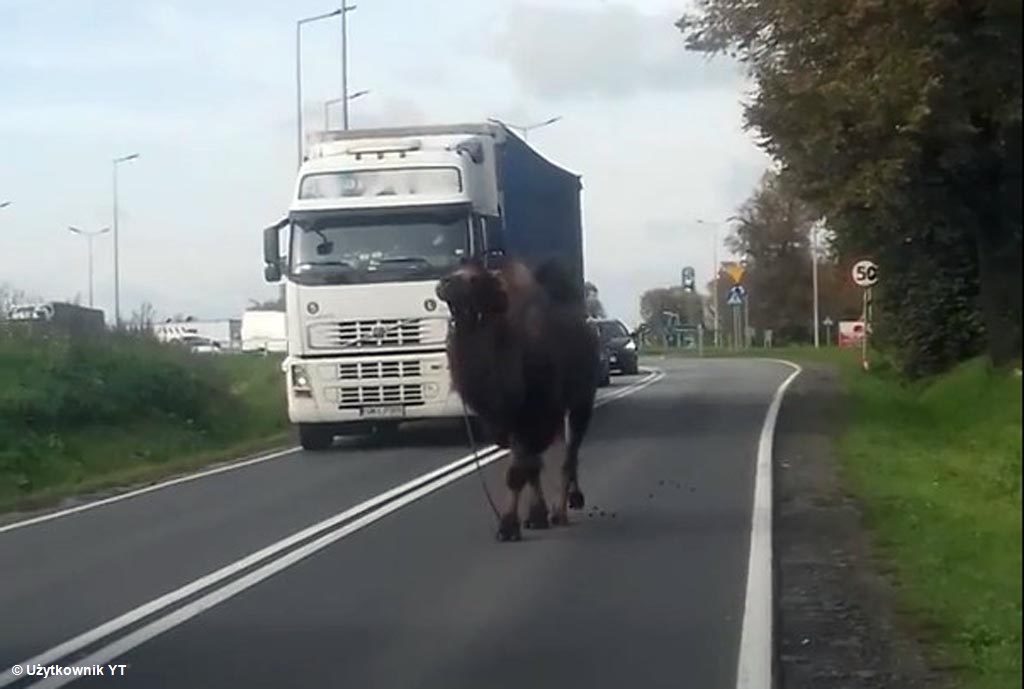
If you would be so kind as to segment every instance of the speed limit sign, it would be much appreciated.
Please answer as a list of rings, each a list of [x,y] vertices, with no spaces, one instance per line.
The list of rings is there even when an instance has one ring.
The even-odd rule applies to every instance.
[[[854,264],[851,272],[854,283],[858,286],[864,288],[870,288],[878,282],[878,268],[876,264],[869,260],[861,260]]]

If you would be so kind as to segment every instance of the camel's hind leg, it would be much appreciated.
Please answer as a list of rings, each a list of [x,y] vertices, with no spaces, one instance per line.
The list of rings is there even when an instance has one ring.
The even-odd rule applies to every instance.
[[[578,472],[579,464],[579,451],[584,437],[589,427],[593,413],[593,399],[587,404],[579,405],[570,410],[567,420],[566,456],[561,470],[562,478],[562,484],[559,504],[553,512],[552,521],[556,524],[568,524],[568,509],[579,510],[585,506],[585,498],[579,486]]]

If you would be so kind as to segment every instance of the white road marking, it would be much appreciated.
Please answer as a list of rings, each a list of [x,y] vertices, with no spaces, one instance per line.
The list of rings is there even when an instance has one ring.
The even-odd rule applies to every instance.
[[[747,578],[741,637],[737,667],[737,689],[770,689],[773,685],[774,629],[772,521],[773,501],[773,445],[776,424],[783,397],[787,389],[803,370],[799,365],[784,360],[769,360],[790,366],[794,370],[777,388],[767,411],[758,443]]]
[[[76,659],[76,665],[99,663],[95,658],[114,658],[214,606],[396,510],[475,471],[478,463],[482,467],[504,458],[509,452],[491,446],[412,480],[307,528],[102,624],[23,662],[20,666],[47,665],[81,650],[192,595],[202,591],[305,540],[317,539],[267,562],[257,569],[153,621],[99,649],[85,659]],[[661,370],[650,370],[644,378],[630,385],[601,396],[596,403],[596,408],[639,391],[661,380],[665,376]],[[77,678],[72,677],[54,677],[31,686],[36,687],[59,687]],[[0,679],[0,688],[10,685],[18,679],[7,669]]]
[[[288,448],[240,461],[231,461],[225,464],[163,481],[101,499],[4,525],[0,525],[0,534],[22,528],[50,521],[125,500],[173,486],[247,467],[300,452],[302,448],[298,446]],[[599,397],[599,401],[610,394]]]
[[[6,525],[0,527],[0,534],[17,529],[41,523],[132,498],[172,486],[223,473],[239,469],[286,456],[298,452],[301,448],[295,447],[273,452],[246,460],[237,461],[149,485],[144,487],[86,503],[73,507],[45,514]]]

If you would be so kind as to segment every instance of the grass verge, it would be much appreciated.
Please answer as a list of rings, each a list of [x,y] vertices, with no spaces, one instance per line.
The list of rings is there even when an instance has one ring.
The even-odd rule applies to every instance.
[[[222,461],[284,445],[288,427],[279,358],[243,355],[194,355],[182,349],[131,336],[108,336],[86,341],[0,332],[0,511],[42,508],[70,495],[150,482]]]
[[[1021,686],[1021,382],[1014,374],[994,370],[981,360],[966,363],[946,375],[914,385],[903,385],[885,375],[865,375],[852,366],[843,367],[852,402],[851,425],[840,445],[847,484],[861,501],[881,557],[893,565],[896,585],[910,618],[918,623],[919,634],[933,648],[937,661],[949,663],[961,686],[976,689],[1000,689]]]
[[[910,384],[900,380],[881,360],[874,360],[871,374],[862,372],[857,350],[793,348],[744,352],[706,351],[705,356],[756,356],[831,363],[841,368],[849,403],[848,426],[839,443],[843,479],[848,491],[860,501],[882,570],[890,574],[898,594],[901,616],[926,646],[935,665],[948,668],[958,685],[967,689],[1004,689],[1021,686],[1022,570],[1021,541],[1021,378],[1012,372],[994,370],[983,360],[973,360],[942,376]],[[695,353],[655,352],[671,356],[691,356]]]

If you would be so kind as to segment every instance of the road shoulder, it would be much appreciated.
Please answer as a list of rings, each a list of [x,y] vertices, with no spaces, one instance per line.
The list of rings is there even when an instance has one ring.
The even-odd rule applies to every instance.
[[[841,687],[845,689],[917,688],[946,686],[944,679],[928,670],[920,647],[899,623],[894,612],[895,601],[892,586],[878,570],[857,503],[842,490],[835,444],[844,423],[842,390],[837,371],[828,366],[807,364],[784,398],[776,434],[774,458],[775,496],[774,542],[777,595],[777,644],[780,689]]]

